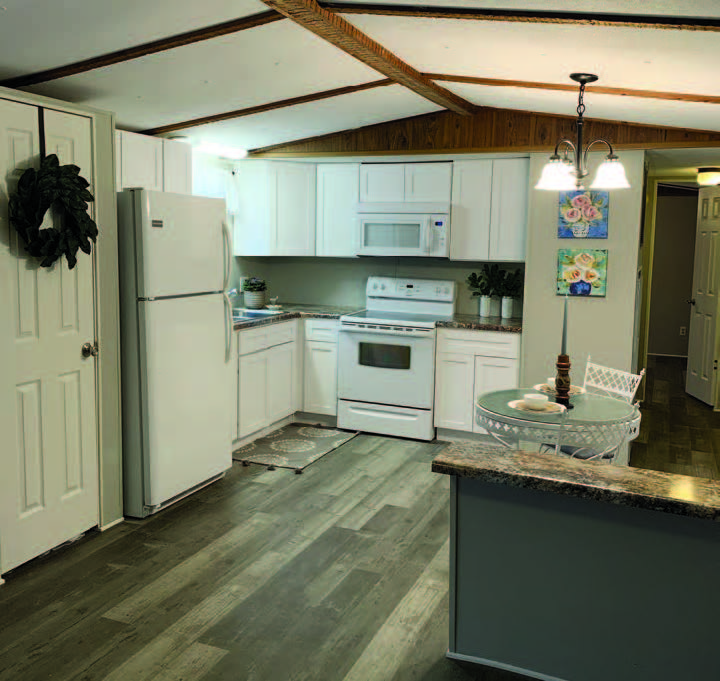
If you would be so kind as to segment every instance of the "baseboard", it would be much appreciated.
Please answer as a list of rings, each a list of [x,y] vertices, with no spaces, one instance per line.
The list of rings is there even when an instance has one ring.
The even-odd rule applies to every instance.
[[[334,428],[337,427],[337,417],[333,415],[317,414],[302,412],[297,412],[292,416],[295,423],[315,424]]]
[[[103,532],[108,530],[113,527],[125,521],[125,519],[122,517],[119,518],[107,524],[98,527],[99,531]]]
[[[569,681],[558,677],[552,676],[545,674],[488,659],[465,655],[448,651],[446,657],[457,661],[470,663],[502,670],[525,676],[532,679],[537,679],[541,681]]]

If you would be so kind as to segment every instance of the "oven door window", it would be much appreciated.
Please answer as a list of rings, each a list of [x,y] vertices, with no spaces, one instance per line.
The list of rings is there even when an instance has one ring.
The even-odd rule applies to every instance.
[[[393,345],[370,342],[359,342],[359,357],[358,361],[360,365],[384,369],[409,370],[411,365],[411,347],[402,345]]]
[[[418,222],[396,223],[366,221],[363,225],[363,248],[390,248],[420,250],[422,246],[422,224]]]

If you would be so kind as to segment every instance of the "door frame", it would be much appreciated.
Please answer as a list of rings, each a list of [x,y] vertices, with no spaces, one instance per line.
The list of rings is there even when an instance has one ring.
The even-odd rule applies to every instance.
[[[87,117],[92,120],[92,147],[94,174],[95,219],[99,227],[99,234],[93,250],[93,291],[96,340],[100,350],[96,363],[96,392],[98,447],[99,502],[98,517],[100,530],[106,529],[123,520],[122,483],[122,442],[121,437],[119,287],[117,241],[117,216],[115,174],[115,119],[112,113],[76,105],[47,97],[23,93],[0,86],[0,99]]]
[[[692,181],[694,177],[677,174],[668,174],[656,176],[648,176],[645,197],[645,215],[643,227],[644,238],[641,253],[643,279],[640,326],[637,340],[638,346],[638,370],[647,368],[649,335],[650,309],[654,257],[658,185],[663,184],[668,184]],[[645,389],[646,381],[642,381],[638,393],[637,399],[641,401],[645,399]],[[718,399],[720,391],[720,380],[716,388],[715,411],[720,410],[720,403]]]

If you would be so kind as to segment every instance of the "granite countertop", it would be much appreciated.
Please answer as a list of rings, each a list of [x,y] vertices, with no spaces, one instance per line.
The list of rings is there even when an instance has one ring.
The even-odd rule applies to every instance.
[[[452,320],[438,322],[437,327],[444,328],[497,331],[517,333],[522,333],[522,318],[481,317],[476,315],[458,313],[454,315]]]
[[[338,319],[343,315],[358,311],[363,308],[353,307],[330,306],[316,305],[283,304],[281,313],[264,317],[260,317],[245,321],[235,322],[233,328],[237,330],[250,328],[278,323],[298,318]]]
[[[583,462],[552,454],[544,454],[503,448],[497,445],[470,442],[452,444],[433,460],[432,468],[434,472],[589,499],[686,516],[720,521],[720,481],[627,467],[592,461]]]

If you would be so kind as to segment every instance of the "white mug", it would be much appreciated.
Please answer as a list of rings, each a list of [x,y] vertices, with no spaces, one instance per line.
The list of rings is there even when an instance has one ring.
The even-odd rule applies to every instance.
[[[523,403],[528,409],[537,410],[543,410],[548,403],[548,396],[540,393],[531,393],[523,395]]]

